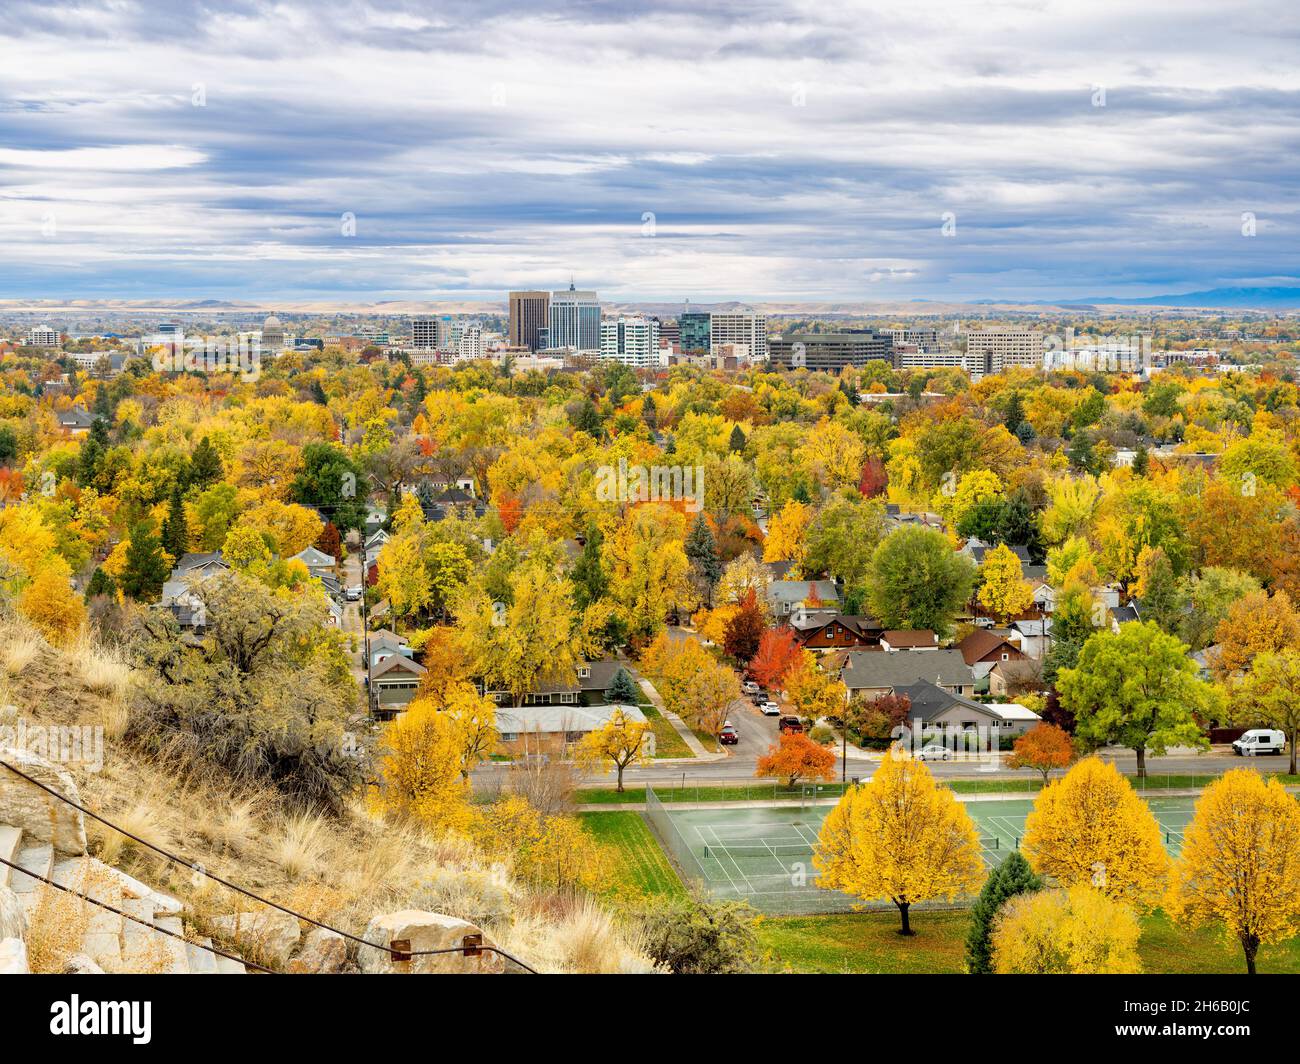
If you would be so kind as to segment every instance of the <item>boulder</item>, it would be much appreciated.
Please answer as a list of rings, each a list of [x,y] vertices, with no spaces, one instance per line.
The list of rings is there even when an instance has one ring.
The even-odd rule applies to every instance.
[[[6,885],[0,884],[0,939],[16,938],[25,939],[28,923],[25,911],[15,893]]]
[[[86,835],[82,813],[6,769],[0,767],[0,822],[20,828],[34,839],[50,843],[57,853],[77,856],[86,853]],[[65,769],[27,750],[0,744],[0,759],[75,802],[81,804],[77,787],[71,776]]]
[[[21,938],[0,938],[0,975],[30,974],[25,942]]]
[[[302,950],[288,965],[288,972],[300,974],[336,974],[342,972],[347,966],[347,947],[346,940],[336,932],[322,928],[314,928],[307,933]]]
[[[358,958],[361,969],[368,973],[421,973],[500,974],[506,970],[506,962],[500,954],[485,951],[476,956],[466,957],[459,950],[466,935],[481,935],[480,929],[466,921],[442,914],[412,910],[373,916],[363,936],[369,942],[387,944],[398,942],[408,943],[409,950],[416,953],[423,950],[454,949],[458,952],[431,956],[413,956],[408,960],[394,959],[389,949],[367,946],[359,947]],[[482,944],[492,945],[485,936]]]
[[[274,964],[282,966],[287,963],[297,947],[301,937],[298,920],[288,914],[273,910],[239,913],[217,917],[212,920],[212,927],[226,938],[238,944],[243,952],[254,952]]]
[[[79,975],[90,974],[104,974],[103,970],[97,962],[83,952],[68,957],[63,966],[63,974],[75,974]]]

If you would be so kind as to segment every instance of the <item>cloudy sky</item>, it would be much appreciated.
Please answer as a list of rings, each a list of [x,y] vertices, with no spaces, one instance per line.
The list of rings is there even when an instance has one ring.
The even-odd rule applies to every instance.
[[[499,298],[507,287],[593,286],[610,299],[888,300],[1137,296],[1220,286],[1300,284],[1300,8],[1293,2],[1204,2],[789,2],[710,0],[347,3],[241,0],[4,0],[0,15],[0,298]]]

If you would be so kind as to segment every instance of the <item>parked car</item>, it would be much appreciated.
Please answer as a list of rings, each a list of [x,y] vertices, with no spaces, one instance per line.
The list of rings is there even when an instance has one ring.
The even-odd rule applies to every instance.
[[[363,590],[362,585],[353,585],[346,588],[345,594],[348,601],[358,601],[362,598]]]
[[[779,729],[781,733],[788,733],[793,734],[802,733],[804,729],[802,721],[797,716],[782,716],[779,722]]]
[[[734,745],[738,743],[738,733],[736,728],[732,724],[728,723],[724,725],[719,734],[719,743],[726,745]]]
[[[1235,754],[1242,756],[1256,756],[1262,754],[1282,754],[1285,747],[1285,736],[1282,731],[1270,729],[1250,729],[1231,744]]]
[[[759,703],[760,711],[766,716],[780,715],[780,708],[778,704],[769,700]]]
[[[949,760],[952,755],[952,751],[942,744],[932,743],[924,746],[914,755],[917,760],[926,761],[938,760],[943,761]]]
[[[760,693],[761,689],[760,685],[754,681],[750,680],[746,680],[741,684],[743,693],[750,695],[754,695]]]

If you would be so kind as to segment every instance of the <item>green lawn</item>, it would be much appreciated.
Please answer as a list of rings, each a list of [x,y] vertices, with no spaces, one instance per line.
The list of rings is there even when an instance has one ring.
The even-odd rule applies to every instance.
[[[964,968],[964,942],[967,931],[968,912],[913,912],[911,922],[916,935],[906,940],[897,934],[899,919],[897,912],[828,915],[808,917],[767,917],[759,923],[758,936],[778,969],[802,973],[961,973]],[[1139,949],[1148,974],[1179,973],[1208,974],[1244,972],[1244,960],[1236,943],[1225,943],[1214,929],[1188,931],[1175,927],[1161,911],[1143,918]],[[1257,963],[1260,973],[1300,974],[1300,937],[1278,945],[1261,947]]]
[[[613,850],[616,880],[613,892],[623,895],[677,895],[685,893],[685,888],[640,814],[635,812],[612,811],[579,814],[585,827],[601,842]]]
[[[647,698],[639,707],[653,728],[655,739],[655,758],[689,758],[695,755],[677,731]]]

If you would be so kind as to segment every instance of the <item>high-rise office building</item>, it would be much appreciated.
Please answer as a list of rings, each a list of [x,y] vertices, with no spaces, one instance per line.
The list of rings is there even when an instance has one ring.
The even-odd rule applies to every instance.
[[[848,365],[860,366],[874,359],[893,361],[892,339],[888,334],[867,329],[846,331],[839,333],[793,333],[772,339],[769,344],[771,360],[785,368],[805,368],[809,370],[836,372]]]
[[[47,326],[36,326],[30,330],[26,339],[26,346],[46,348],[57,348],[60,344],[60,334],[57,329]]]
[[[1009,368],[1026,368],[1042,371],[1045,361],[1044,338],[1042,333],[1026,330],[992,329],[971,331],[966,334],[967,367],[973,375],[994,374]]]
[[[600,324],[601,341],[600,350],[602,359],[618,361],[630,366],[645,368],[659,365],[659,322],[655,318],[636,315],[602,320]]]
[[[508,341],[511,347],[526,347],[533,352],[542,347],[540,333],[546,332],[549,324],[550,293],[543,291],[511,291],[509,295],[509,312]]]
[[[706,312],[696,312],[684,311],[678,318],[680,350],[684,354],[708,354],[711,349],[711,315]]]
[[[578,352],[599,352],[601,347],[601,323],[600,304],[596,291],[577,291],[571,282],[569,290],[553,292],[550,299],[548,345],[550,349],[568,348]]]
[[[436,318],[412,319],[412,348],[448,351],[454,350],[458,335],[456,324],[448,315]]]
[[[723,354],[724,347],[729,349],[727,353],[734,354],[742,362],[747,361],[757,363],[767,361],[768,355],[767,316],[746,312],[733,313],[714,313],[710,315],[709,332],[709,351],[715,355]]]
[[[457,361],[466,361],[480,359],[484,356],[483,340],[481,326],[477,323],[469,323],[462,326],[459,330],[456,346],[456,355]]]

